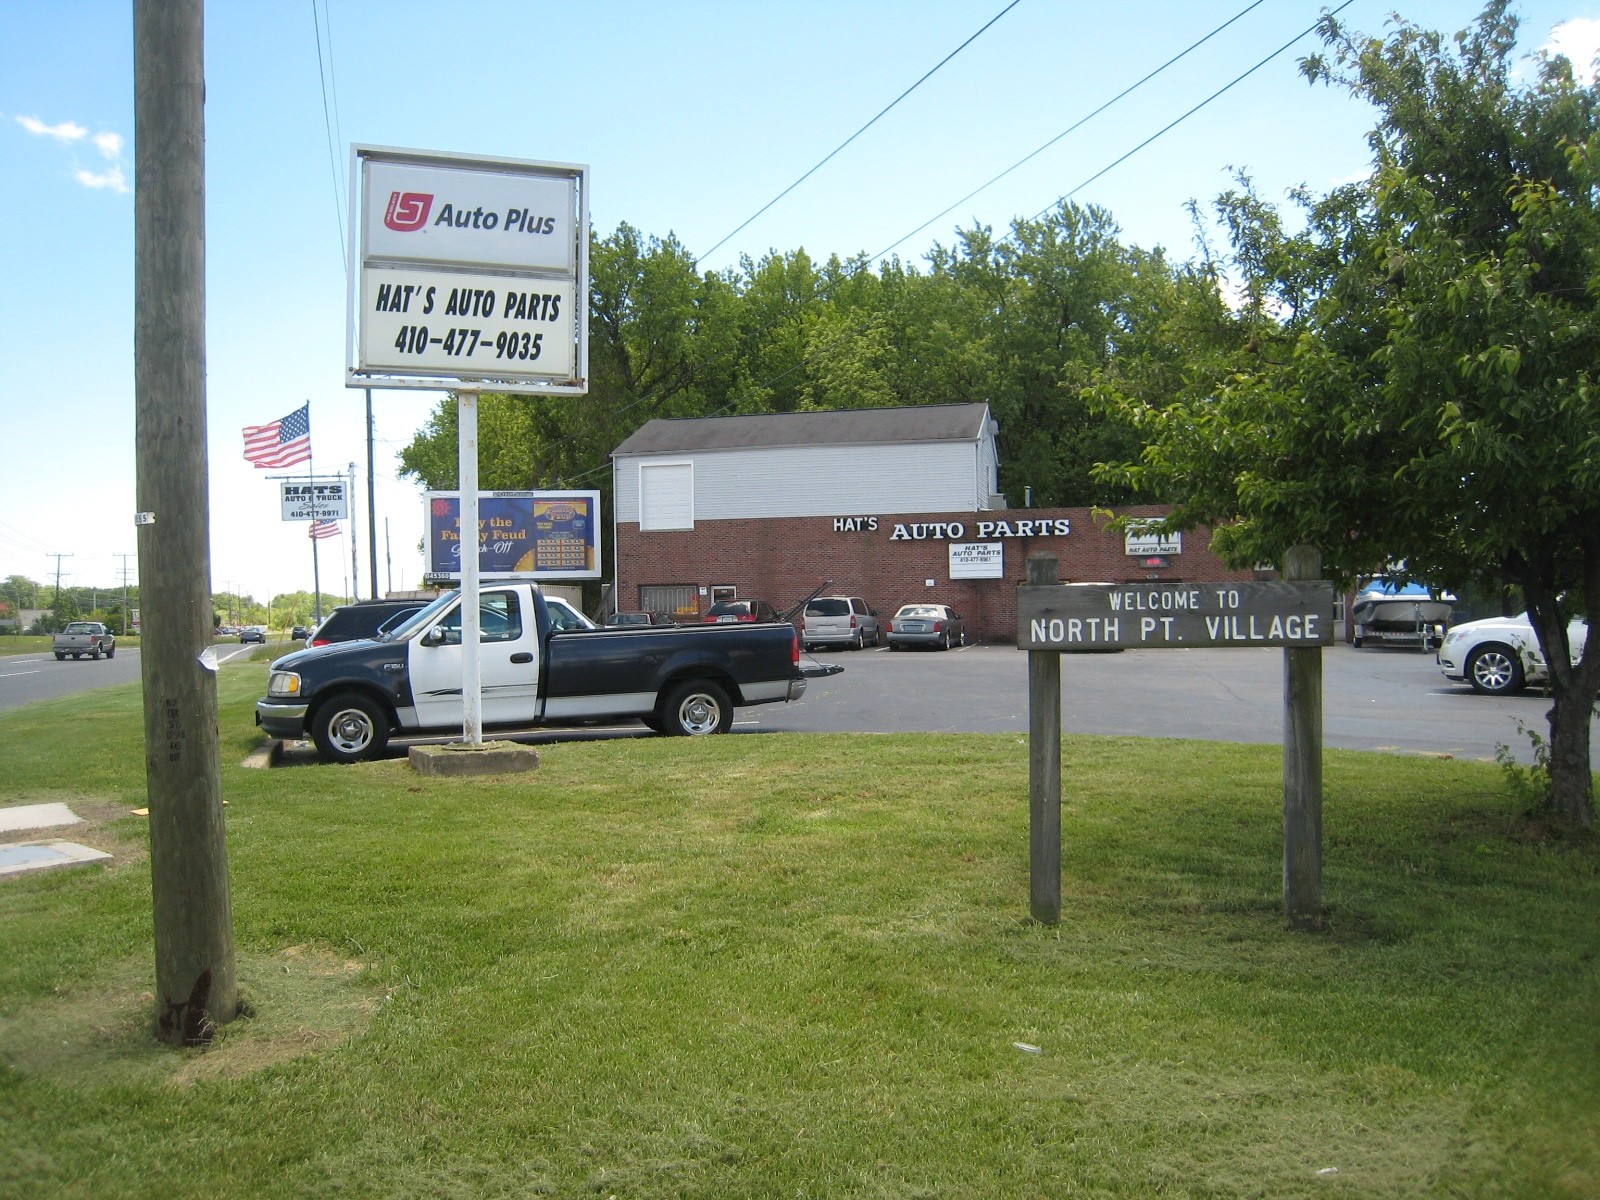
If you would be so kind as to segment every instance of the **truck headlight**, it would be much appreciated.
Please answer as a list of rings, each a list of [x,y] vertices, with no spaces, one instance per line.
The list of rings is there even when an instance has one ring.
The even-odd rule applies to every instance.
[[[268,691],[269,695],[280,696],[299,696],[301,689],[301,678],[297,673],[286,671],[272,671],[269,676]]]

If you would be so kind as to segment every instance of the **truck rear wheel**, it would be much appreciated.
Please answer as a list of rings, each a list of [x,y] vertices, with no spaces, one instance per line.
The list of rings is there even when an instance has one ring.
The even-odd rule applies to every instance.
[[[389,736],[389,722],[380,705],[360,693],[348,692],[331,697],[316,709],[311,729],[313,740],[324,762],[351,763],[376,758],[386,746]]]
[[[731,728],[733,707],[727,692],[719,685],[708,680],[695,680],[678,685],[669,692],[661,710],[662,732],[670,736],[702,736],[717,733],[726,733]]]
[[[55,656],[58,661],[64,661],[67,656],[66,652],[62,651],[56,651]]]

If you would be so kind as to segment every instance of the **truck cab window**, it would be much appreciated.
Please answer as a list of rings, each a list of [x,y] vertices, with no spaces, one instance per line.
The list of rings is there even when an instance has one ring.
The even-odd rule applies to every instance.
[[[486,643],[517,640],[522,634],[522,624],[518,599],[514,593],[494,592],[480,595],[480,643]],[[461,610],[458,605],[437,626],[444,633],[444,644],[459,645],[461,641]]]

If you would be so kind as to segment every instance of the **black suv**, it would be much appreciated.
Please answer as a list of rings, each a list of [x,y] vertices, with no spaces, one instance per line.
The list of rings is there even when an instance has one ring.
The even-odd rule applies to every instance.
[[[758,622],[774,622],[780,619],[770,602],[758,599],[744,599],[719,602],[711,606],[704,617],[704,623]]]
[[[410,599],[406,600],[374,600],[360,601],[335,608],[312,632],[306,643],[309,646],[321,646],[333,643],[374,637],[382,628],[400,623],[403,619],[425,607],[426,601]]]

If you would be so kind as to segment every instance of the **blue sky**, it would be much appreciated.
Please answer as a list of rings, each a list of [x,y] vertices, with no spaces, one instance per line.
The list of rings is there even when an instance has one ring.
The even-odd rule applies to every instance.
[[[281,522],[276,485],[242,459],[241,427],[272,421],[309,400],[318,470],[357,468],[359,590],[368,594],[363,395],[344,387],[346,166],[351,142],[589,164],[594,228],[605,235],[623,221],[704,254],[1007,6],[1007,0],[807,0],[415,3],[410,0],[213,0],[207,10],[207,342],[213,587],[257,596],[311,586],[311,555],[303,524]],[[128,0],[0,0],[0,418],[9,434],[0,452],[0,574],[52,580],[57,559],[71,584],[116,584],[134,552],[133,233],[133,64]],[[896,248],[909,261],[976,220],[997,228],[1036,215],[1313,24],[1322,5],[1299,0],[1265,0],[1163,75],[907,241],[907,235],[1248,5],[1249,0],[1023,0],[801,186],[701,262],[707,269],[802,246],[816,258]],[[1186,199],[1214,197],[1242,167],[1274,198],[1300,182],[1320,191],[1364,173],[1369,113],[1340,93],[1304,83],[1295,62],[1317,45],[1308,37],[1073,197],[1111,210],[1128,242],[1192,254]],[[435,393],[376,392],[379,587],[417,586],[423,518],[419,489],[397,478],[396,457],[441,398]],[[1552,41],[1587,62],[1600,38],[1600,0],[1528,0],[1519,7],[1529,52]],[[1365,33],[1380,33],[1390,12],[1451,32],[1475,18],[1479,3],[1354,0],[1340,18]],[[324,590],[344,591],[351,560],[350,535],[320,543]]]

